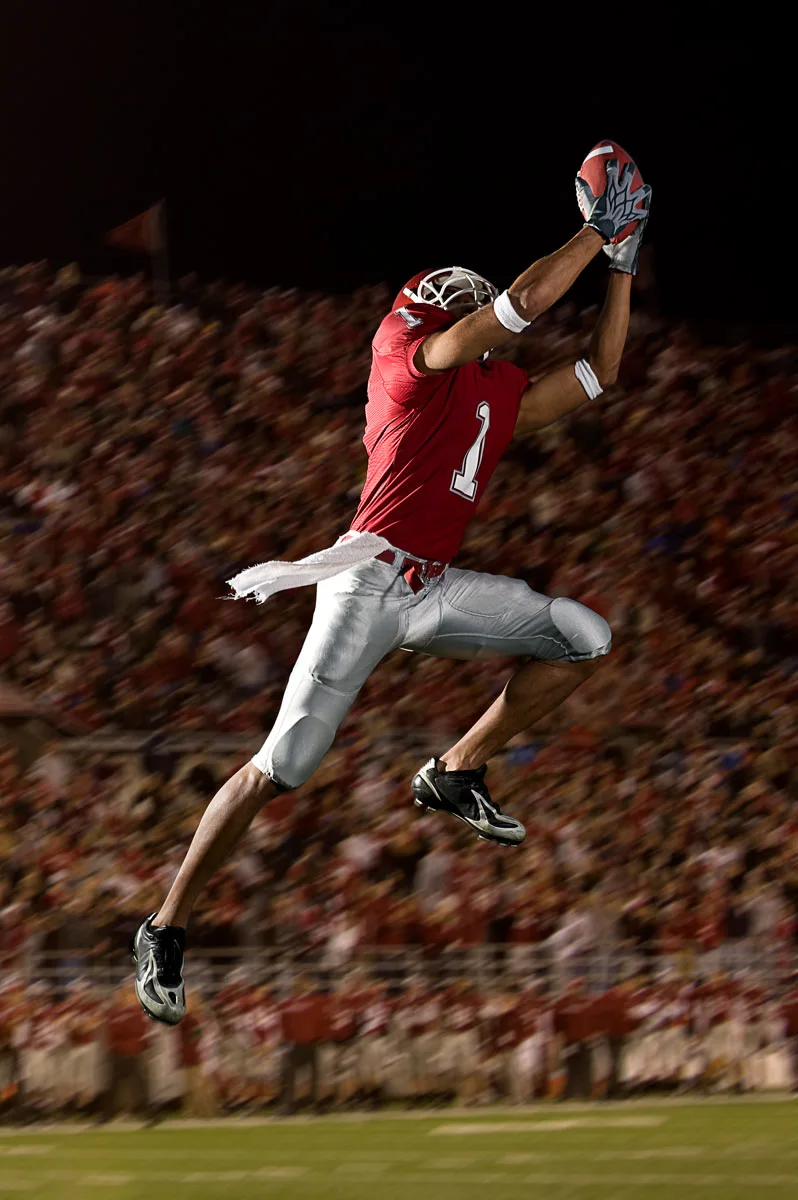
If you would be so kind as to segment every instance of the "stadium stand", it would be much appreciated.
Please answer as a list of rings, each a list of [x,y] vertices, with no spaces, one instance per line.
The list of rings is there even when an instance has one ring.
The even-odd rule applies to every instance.
[[[713,345],[645,310],[634,313],[621,383],[601,403],[516,444],[495,475],[459,563],[526,578],[536,589],[581,600],[610,620],[614,648],[598,676],[491,765],[491,787],[530,827],[521,851],[502,858],[408,805],[407,780],[419,761],[472,721],[498,686],[495,663],[454,664],[397,653],[371,677],[327,761],[300,794],[280,797],[257,820],[238,857],[218,874],[196,914],[194,994],[209,999],[199,1039],[214,1082],[209,1092],[187,1033],[179,1044],[196,1109],[277,1102],[276,1056],[241,1091],[224,1045],[225,977],[238,968],[265,1009],[286,999],[298,970],[323,987],[361,968],[397,1002],[414,972],[435,992],[467,974],[480,996],[476,1064],[465,1082],[439,1063],[432,1082],[414,1077],[409,1035],[392,1012],[381,1062],[347,1097],[383,1091],[384,1060],[395,1064],[394,1094],[523,1095],[555,1040],[593,1047],[567,1074],[566,1091],[673,1081],[673,1062],[692,1038],[692,1079],[711,1086],[757,1086],[786,1067],[740,1065],[798,1032],[788,996],[798,934],[798,838],[795,699],[798,682],[796,350]],[[154,305],[144,278],[89,280],[41,263],[0,271],[0,683],[52,716],[33,767],[10,740],[0,744],[0,968],[3,978],[0,1096],[17,1085],[2,1070],[28,1071],[33,1108],[88,1106],[100,1093],[97,1064],[139,1035],[122,1030],[118,1045],[81,1053],[92,1096],[66,1094],[46,1057],[79,1049],[79,980],[89,972],[114,984],[126,969],[126,939],[137,918],[156,907],[213,786],[253,752],[270,723],[311,614],[312,594],[299,590],[260,607],[222,602],[226,579],[254,561],[304,555],[346,530],[366,467],[360,441],[370,338],[391,297],[383,285],[340,297],[181,280],[170,307]],[[630,978],[657,989],[689,989],[688,1022],[661,1023],[664,1000],[643,1016],[591,1016],[580,1040],[555,1007],[580,978],[594,1006]],[[533,376],[580,352],[592,315],[565,303],[541,319],[513,352]],[[524,1080],[510,1064],[520,1034],[494,1012],[534,980],[550,1000],[545,1049],[526,1047]],[[322,1054],[318,1104],[340,1099],[345,1048]],[[278,1053],[284,1029],[268,1010],[252,1039]],[[36,989],[47,988],[41,1037],[23,1016]],[[733,987],[724,1021],[710,1017],[706,992]],[[357,781],[342,805],[335,779]],[[457,674],[443,709],[438,683]],[[611,1047],[631,1038],[620,1062]]]

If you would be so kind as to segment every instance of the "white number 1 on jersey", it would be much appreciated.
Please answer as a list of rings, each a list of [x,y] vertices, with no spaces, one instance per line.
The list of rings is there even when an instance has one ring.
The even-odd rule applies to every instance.
[[[477,406],[476,415],[481,423],[481,428],[476,439],[466,454],[460,470],[453,473],[450,489],[460,495],[470,500],[474,500],[477,489],[476,475],[479,469],[483,455],[484,444],[490,424],[490,406],[488,402],[482,401]]]

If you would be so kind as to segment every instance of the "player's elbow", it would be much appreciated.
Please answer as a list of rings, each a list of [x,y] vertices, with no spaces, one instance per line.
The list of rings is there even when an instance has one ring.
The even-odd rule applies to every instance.
[[[604,389],[616,382],[618,378],[620,366],[620,359],[616,360],[603,359],[598,356],[594,357],[590,355],[589,362],[591,367],[599,382],[602,389]]]
[[[509,295],[516,311],[526,321],[531,322],[544,313],[554,302],[557,297],[539,281],[535,281],[517,290],[511,287]]]

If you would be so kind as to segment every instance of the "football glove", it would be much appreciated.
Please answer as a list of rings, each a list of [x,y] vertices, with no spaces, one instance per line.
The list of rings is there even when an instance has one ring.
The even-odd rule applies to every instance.
[[[603,251],[608,257],[610,261],[610,269],[619,272],[633,275],[637,274],[639,252],[648,218],[647,216],[640,220],[634,232],[617,245],[609,243],[603,246]]]
[[[632,181],[636,167],[631,161],[625,165],[619,177],[618,159],[608,159],[606,166],[606,187],[598,197],[594,196],[588,183],[580,176],[576,176],[576,191],[581,210],[585,215],[585,224],[597,230],[607,243],[616,236],[633,220],[646,217],[648,213],[647,203],[651,193],[651,186],[643,184],[639,189],[632,190]]]

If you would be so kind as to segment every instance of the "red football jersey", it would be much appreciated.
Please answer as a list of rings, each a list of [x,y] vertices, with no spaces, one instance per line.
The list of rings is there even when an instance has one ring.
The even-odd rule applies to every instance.
[[[501,360],[471,363],[436,375],[421,374],[412,364],[417,348],[429,335],[451,324],[451,314],[429,304],[411,304],[386,316],[373,339],[364,442],[369,458],[366,482],[351,529],[381,534],[395,546],[419,557],[448,563],[456,554],[490,477],[511,440],[527,378],[522,369]]]

